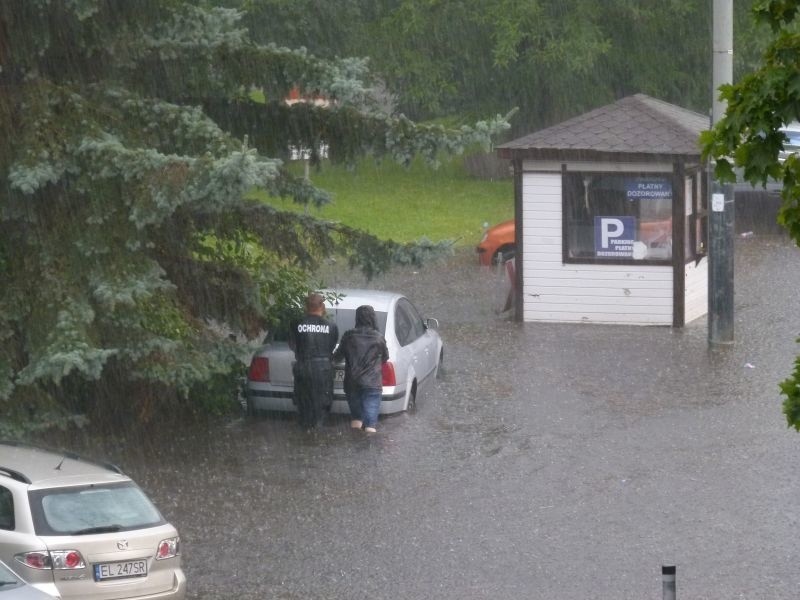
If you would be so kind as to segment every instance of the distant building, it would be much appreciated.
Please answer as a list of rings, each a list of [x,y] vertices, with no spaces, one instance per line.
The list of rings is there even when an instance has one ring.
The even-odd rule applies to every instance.
[[[315,95],[308,96],[302,94],[299,88],[295,85],[289,92],[283,102],[289,106],[299,103],[309,103],[319,107],[327,107],[332,104],[330,100],[324,97]],[[288,146],[290,160],[309,160],[311,156],[311,151],[309,148],[299,147],[292,145]],[[327,158],[328,154],[328,148],[327,144],[321,143],[318,148],[318,154],[320,158]]]

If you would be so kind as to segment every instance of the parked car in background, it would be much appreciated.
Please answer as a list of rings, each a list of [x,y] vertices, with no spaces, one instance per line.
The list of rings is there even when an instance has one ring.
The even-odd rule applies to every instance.
[[[778,156],[779,162],[784,162],[788,156],[797,153],[800,149],[800,122],[795,121],[780,129],[780,132],[784,134],[788,139],[788,142],[783,145],[783,149],[780,151]]]
[[[179,536],[175,528],[167,522],[141,489],[115,466],[86,460],[72,453],[52,451],[14,442],[0,442],[0,558],[21,578],[37,589],[58,598],[81,600],[183,600],[186,590],[186,579],[181,568]]]
[[[30,585],[25,582],[0,560],[0,600],[55,600],[59,597],[47,594]]]
[[[515,222],[513,219],[498,224],[486,230],[480,242],[476,248],[480,264],[484,266],[489,266],[500,263],[514,256],[516,247],[515,230]]]
[[[340,336],[355,325],[355,310],[362,305],[371,305],[375,310],[378,327],[386,339],[390,360],[384,364],[381,415],[414,409],[417,401],[431,386],[442,364],[444,352],[436,318],[423,319],[412,303],[402,294],[382,291],[346,289],[335,291],[336,300],[326,302],[326,317],[337,324]],[[294,411],[292,366],[294,362],[294,354],[287,344],[288,324],[268,335],[263,346],[258,349],[252,358],[248,374],[246,397],[246,411],[252,415],[262,411]],[[335,371],[333,413],[349,413],[343,388],[344,364],[339,364]],[[327,298],[333,290],[323,291]]]

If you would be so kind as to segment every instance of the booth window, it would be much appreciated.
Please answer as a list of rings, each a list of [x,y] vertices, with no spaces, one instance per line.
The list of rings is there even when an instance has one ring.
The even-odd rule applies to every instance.
[[[672,262],[672,213],[673,199],[672,178],[663,174],[598,173],[566,172],[564,177],[565,225],[565,259],[571,262],[636,262],[641,261]]]

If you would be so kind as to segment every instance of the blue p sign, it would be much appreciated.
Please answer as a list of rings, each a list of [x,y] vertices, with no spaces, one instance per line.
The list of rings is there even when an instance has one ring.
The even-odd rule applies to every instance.
[[[595,220],[595,256],[599,258],[633,258],[633,244],[635,240],[636,221],[635,217],[624,216],[618,217],[603,217],[597,216]]]
[[[618,218],[601,218],[600,228],[601,230],[601,246],[604,250],[609,248],[609,240],[612,238],[620,238],[625,232],[625,228],[623,222]]]

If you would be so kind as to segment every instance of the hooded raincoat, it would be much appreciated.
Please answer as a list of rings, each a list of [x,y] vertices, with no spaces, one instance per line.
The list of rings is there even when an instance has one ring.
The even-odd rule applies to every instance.
[[[357,308],[354,328],[345,332],[334,355],[334,361],[345,360],[345,370],[344,387],[347,394],[359,389],[382,389],[382,364],[389,359],[387,344],[383,336],[377,328],[375,313],[373,307],[368,305],[364,305]]]

